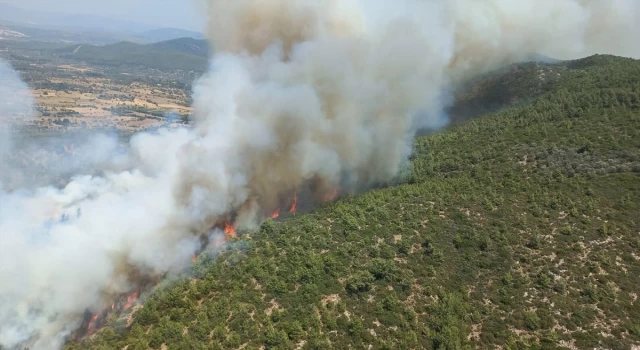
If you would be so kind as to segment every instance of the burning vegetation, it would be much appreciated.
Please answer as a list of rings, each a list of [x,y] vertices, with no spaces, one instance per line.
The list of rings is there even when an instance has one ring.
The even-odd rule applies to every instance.
[[[85,337],[93,335],[106,325],[108,320],[112,317],[117,317],[122,314],[131,310],[133,306],[137,303],[140,295],[150,291],[162,277],[138,276],[133,279],[145,280],[145,283],[136,282],[138,286],[137,290],[114,297],[115,301],[98,313],[85,312],[84,321],[82,325],[75,335],[75,338],[79,340]],[[201,254],[206,253],[206,247],[210,247],[218,249],[226,245],[228,241],[236,238],[238,234],[233,220],[216,225],[213,230],[221,230],[224,234],[224,240],[218,240],[214,237],[202,235],[202,247],[192,255],[191,261],[194,265]],[[299,198],[297,191],[289,200],[283,201],[282,208],[278,207],[271,215],[264,215],[272,220],[285,218],[289,215],[295,214],[298,210]],[[306,197],[311,199],[303,207],[310,208],[318,203],[334,201],[338,197],[339,193],[338,189],[334,188],[321,194]],[[229,215],[233,218],[237,218],[237,214]],[[314,198],[321,198],[320,200],[312,199]]]
[[[80,338],[93,335],[103,327],[112,316],[116,315],[116,316],[130,310],[138,300],[139,292],[136,291],[131,293],[119,296],[111,305],[100,312],[93,314],[88,310],[85,314],[85,320],[83,324],[76,334],[76,338],[80,339]]]

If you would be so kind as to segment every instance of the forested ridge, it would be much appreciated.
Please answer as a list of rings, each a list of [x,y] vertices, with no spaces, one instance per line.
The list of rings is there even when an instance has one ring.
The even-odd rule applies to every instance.
[[[155,290],[133,313],[111,316],[108,326],[83,341],[71,341],[65,349],[419,349],[582,349],[589,348],[630,349],[631,345],[640,345],[640,221],[640,60],[598,55],[575,61],[552,64],[525,64],[478,82],[479,87],[460,94],[458,104],[477,105],[484,100],[493,112],[415,141],[411,170],[402,174],[401,184],[346,197],[310,212],[264,223],[258,231],[246,232],[230,242],[229,248],[214,258],[201,257],[194,265],[194,272]],[[504,101],[502,92],[513,96]]]

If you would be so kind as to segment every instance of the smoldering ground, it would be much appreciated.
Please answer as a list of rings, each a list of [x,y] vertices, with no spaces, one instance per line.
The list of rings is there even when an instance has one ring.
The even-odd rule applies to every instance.
[[[201,249],[200,237],[230,221],[238,227],[252,228],[282,204],[284,198],[292,198],[300,191],[310,197],[323,197],[337,189],[354,192],[391,180],[406,163],[417,127],[440,128],[448,90],[475,75],[519,59],[533,51],[564,60],[598,52],[638,57],[640,53],[636,39],[640,22],[640,5],[634,0],[599,1],[595,0],[452,0],[401,0],[392,2],[379,0],[208,0],[208,35],[215,49],[208,72],[194,85],[194,128],[136,134],[114,165],[111,155],[84,160],[101,170],[95,175],[76,174],[65,186],[3,192],[0,206],[0,345],[11,348],[28,341],[32,349],[58,348],[80,323],[86,310],[96,313],[111,304],[110,296],[132,291],[140,275],[155,276],[178,270],[189,264],[194,251]],[[68,214],[64,222],[51,221],[63,214]]]

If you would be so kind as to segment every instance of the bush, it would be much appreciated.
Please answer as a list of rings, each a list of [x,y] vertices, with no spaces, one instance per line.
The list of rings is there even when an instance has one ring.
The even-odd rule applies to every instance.
[[[360,271],[350,278],[346,284],[346,291],[352,294],[356,294],[364,292],[369,291],[375,279],[373,275],[367,271]]]

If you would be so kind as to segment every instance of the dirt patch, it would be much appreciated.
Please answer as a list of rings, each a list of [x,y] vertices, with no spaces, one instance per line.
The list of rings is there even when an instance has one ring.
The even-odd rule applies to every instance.
[[[135,306],[134,306],[131,312],[127,315],[126,320],[127,327],[130,327],[133,321],[133,315],[140,309],[144,307],[141,305],[137,305]]]
[[[333,294],[323,298],[321,301],[324,307],[325,306],[326,308],[327,303],[330,302],[336,304],[341,300],[340,296],[337,294]]]
[[[265,309],[265,314],[270,317],[274,310],[277,310],[281,308],[280,304],[273,299],[270,302],[271,306],[269,308]]]

